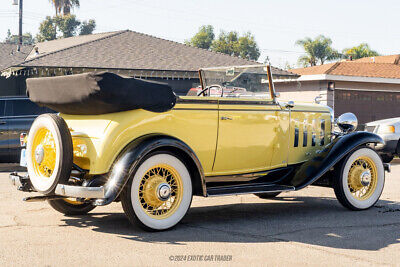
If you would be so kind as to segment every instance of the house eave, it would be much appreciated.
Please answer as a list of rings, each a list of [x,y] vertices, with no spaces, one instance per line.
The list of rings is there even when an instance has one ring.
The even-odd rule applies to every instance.
[[[394,78],[371,77],[355,76],[336,75],[326,74],[318,74],[316,75],[303,75],[296,80],[300,82],[305,81],[319,81],[323,80],[336,81],[360,82],[373,83],[379,83],[396,84],[400,84],[400,79]]]

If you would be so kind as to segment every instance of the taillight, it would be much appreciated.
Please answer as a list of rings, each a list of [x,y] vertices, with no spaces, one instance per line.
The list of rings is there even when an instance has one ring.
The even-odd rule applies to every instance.
[[[21,147],[25,147],[26,146],[27,138],[27,134],[25,133],[21,133],[20,136],[20,143]]]

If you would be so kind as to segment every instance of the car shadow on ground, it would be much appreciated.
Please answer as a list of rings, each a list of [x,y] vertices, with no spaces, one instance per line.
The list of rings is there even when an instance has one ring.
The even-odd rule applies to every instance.
[[[93,212],[85,216],[63,218],[64,226],[83,227],[90,227],[95,231],[117,235],[122,238],[141,242],[160,243],[184,245],[188,242],[256,243],[279,242],[297,242],[334,248],[375,251],[400,242],[400,202],[379,201],[376,206],[368,210],[355,212],[344,209],[334,198],[292,197],[278,197],[274,200],[261,200],[257,203],[232,204],[191,208],[181,223],[171,230],[153,233],[144,231],[131,225],[123,213],[99,213]]]

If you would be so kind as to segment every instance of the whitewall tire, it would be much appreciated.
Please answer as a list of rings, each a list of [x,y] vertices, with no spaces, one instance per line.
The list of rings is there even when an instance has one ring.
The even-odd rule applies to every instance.
[[[27,142],[27,170],[33,187],[39,192],[43,194],[52,194],[58,183],[66,183],[69,179],[72,167],[73,159],[73,152],[72,139],[67,125],[63,119],[55,114],[43,114],[36,118],[30,129]]]
[[[342,205],[352,210],[364,210],[373,206],[379,199],[382,193],[384,187],[385,177],[384,169],[382,161],[379,155],[373,150],[369,148],[362,147],[349,154],[338,167],[336,171],[336,176],[334,179],[334,190],[337,198]]]
[[[190,206],[192,199],[192,183],[190,174],[184,162],[174,155],[166,151],[158,151],[145,157],[134,174],[130,178],[121,195],[121,200],[124,211],[130,221],[135,224],[146,230],[155,231],[165,230],[173,227],[185,216]]]

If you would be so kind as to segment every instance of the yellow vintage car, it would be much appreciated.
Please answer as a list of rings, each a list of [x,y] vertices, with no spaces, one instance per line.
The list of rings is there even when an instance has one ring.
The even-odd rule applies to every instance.
[[[274,89],[270,67],[265,65],[209,68],[199,70],[201,89],[195,96],[175,96],[168,85],[131,78],[126,78],[110,73],[90,73],[59,77],[28,79],[27,86],[30,99],[39,104],[60,112],[59,114],[45,114],[38,117],[31,127],[21,159],[27,166],[27,175],[10,174],[11,182],[22,191],[40,194],[25,198],[26,201],[47,200],[54,209],[65,214],[84,214],[97,207],[120,201],[128,219],[146,230],[164,230],[173,227],[184,217],[190,206],[193,195],[205,197],[242,194],[255,194],[261,198],[273,198],[282,192],[299,190],[311,184],[332,187],[340,203],[352,210],[368,209],[377,202],[383,190],[385,174],[390,169],[373,149],[373,145],[384,142],[378,135],[366,132],[356,132],[357,120],[353,114],[347,113],[340,116],[334,125],[333,112],[329,107],[318,104],[306,104],[278,101]],[[341,130],[333,131],[335,125]]]

